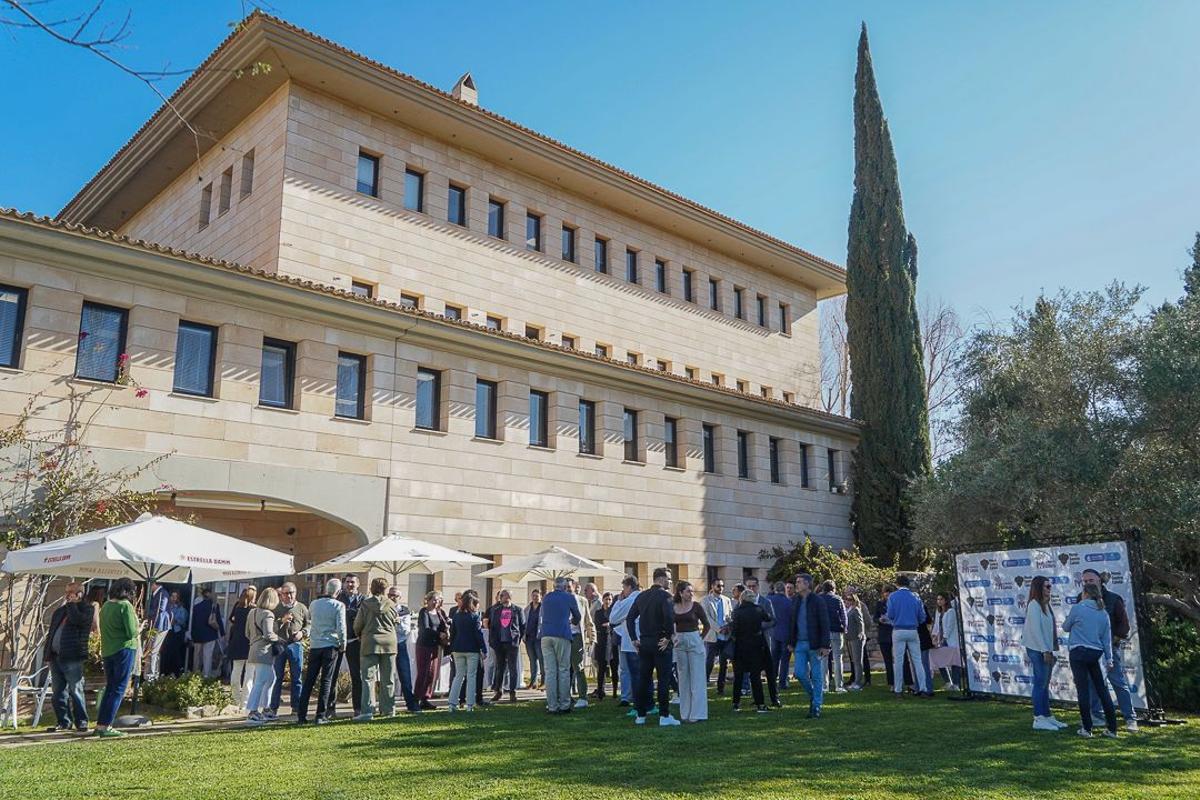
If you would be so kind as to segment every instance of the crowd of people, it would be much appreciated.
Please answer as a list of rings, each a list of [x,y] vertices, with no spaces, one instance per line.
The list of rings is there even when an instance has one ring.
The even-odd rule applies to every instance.
[[[245,589],[227,617],[206,588],[191,609],[185,609],[178,593],[151,583],[147,621],[138,622],[136,585],[128,579],[115,580],[99,610],[83,597],[81,584],[67,585],[65,601],[53,614],[44,654],[51,665],[56,730],[88,730],[88,716],[83,697],[83,668],[89,636],[98,631],[106,681],[94,728],[99,736],[120,736],[112,723],[141,652],[140,634],[153,626],[146,648],[146,679],[180,674],[190,645],[192,670],[208,678],[227,672],[234,703],[255,726],[278,720],[285,677],[290,679],[290,710],[297,723],[325,724],[337,716],[337,676],[345,666],[351,681],[350,700],[356,722],[396,714],[398,699],[411,714],[432,710],[436,690],[446,688],[450,713],[469,712],[502,700],[516,701],[518,689],[544,689],[547,714],[568,714],[611,695],[639,726],[655,715],[662,727],[704,722],[709,716],[709,683],[740,712],[748,695],[756,713],[769,713],[794,678],[804,690],[810,718],[821,718],[826,692],[856,692],[871,682],[867,631],[873,626],[888,685],[896,695],[933,696],[935,671],[950,691],[963,685],[959,622],[954,597],[941,593],[928,609],[903,574],[884,588],[870,613],[857,593],[802,573],[763,592],[752,576],[726,594],[724,581],[714,580],[702,598],[688,580],[675,583],[669,569],[658,568],[645,589],[633,575],[625,576],[617,595],[562,576],[545,595],[535,589],[523,609],[502,589],[486,609],[475,589],[457,593],[447,609],[439,592],[428,592],[415,616],[397,588],[376,577],[363,595],[356,574],[327,580],[323,593],[308,606],[297,600],[295,584]],[[1118,707],[1129,731],[1138,727],[1120,660],[1120,643],[1130,632],[1122,598],[1103,588],[1100,574],[1086,569],[1081,594],[1064,623],[1068,659],[1079,698],[1082,736],[1102,725],[1105,736],[1116,736]],[[1047,578],[1032,580],[1023,638],[1033,673],[1034,730],[1066,728],[1050,710],[1049,680],[1060,647]],[[449,686],[440,688],[442,659],[450,660]],[[589,661],[597,684],[589,693]]]

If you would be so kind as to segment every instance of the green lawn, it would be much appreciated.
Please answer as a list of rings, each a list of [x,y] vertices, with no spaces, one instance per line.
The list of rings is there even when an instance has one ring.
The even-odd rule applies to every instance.
[[[786,708],[768,715],[732,712],[728,700],[712,704],[708,723],[667,729],[635,727],[610,700],[564,717],[549,717],[532,701],[453,717],[441,711],[364,724],[340,723],[319,728],[278,724],[267,728],[34,746],[0,750],[0,798],[228,798],[297,800],[351,798],[501,798],[578,797],[586,800],[703,797],[838,798],[1120,798],[1200,798],[1200,721],[1109,739],[1082,740],[1071,728],[1059,733],[1032,732],[1028,707],[1013,704],[893,698],[880,688],[862,693],[830,696],[823,719],[806,720],[804,702],[794,688],[785,693]]]

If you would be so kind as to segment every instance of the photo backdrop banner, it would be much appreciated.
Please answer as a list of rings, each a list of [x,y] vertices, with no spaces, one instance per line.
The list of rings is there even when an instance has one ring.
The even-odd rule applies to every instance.
[[[1077,700],[1068,660],[1067,637],[1061,626],[1082,588],[1081,572],[1091,567],[1106,577],[1106,588],[1124,599],[1132,633],[1119,647],[1135,708],[1148,708],[1147,704],[1132,578],[1125,541],[961,554],[957,556],[959,602],[969,690],[1018,697],[1031,697],[1032,671],[1022,639],[1030,583],[1035,576],[1044,575],[1052,582],[1052,607],[1058,627],[1058,656],[1052,672],[1050,688],[1051,699],[1070,702]]]

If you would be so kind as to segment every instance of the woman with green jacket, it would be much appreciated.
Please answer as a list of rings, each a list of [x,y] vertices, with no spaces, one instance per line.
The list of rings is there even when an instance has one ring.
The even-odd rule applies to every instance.
[[[99,705],[96,732],[100,737],[123,736],[123,732],[111,727],[124,695],[135,664],[138,647],[139,626],[134,608],[129,598],[135,596],[135,586],[129,578],[119,578],[110,588],[107,601],[101,609],[100,618],[101,651],[106,682],[104,693]]]

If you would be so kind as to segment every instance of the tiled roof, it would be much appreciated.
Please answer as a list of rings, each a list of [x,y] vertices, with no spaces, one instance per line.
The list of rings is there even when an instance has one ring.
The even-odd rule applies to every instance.
[[[193,80],[203,72],[219,51],[242,32],[263,21],[272,23],[350,57],[361,61],[400,79],[418,86],[468,110],[485,116],[597,166],[614,173],[703,213],[715,217],[740,229],[844,275],[845,269],[837,264],[649,181],[484,108],[455,98],[449,93],[433,85],[374,60],[300,27],[256,9],[239,27],[216,48],[171,97],[172,102],[182,94]],[[150,118],[67,205],[67,208],[118,159],[137,139],[153,120],[169,111],[165,104]]]
[[[312,292],[335,296],[346,301],[384,309],[408,316],[428,319],[439,324],[469,329],[485,335],[509,339],[527,346],[565,353],[574,357],[604,363],[620,369],[651,375],[660,379],[694,386],[708,391],[755,402],[767,406],[801,413],[816,420],[844,425],[857,423],[849,418],[810,408],[706,383],[659,370],[556,345],[549,342],[530,339],[515,333],[495,330],[466,321],[449,319],[437,314],[377,298],[366,298],[341,288],[298,277],[283,275],[226,261],[107,231],[0,206],[0,220],[9,220],[169,256],[209,267],[243,274]]]

